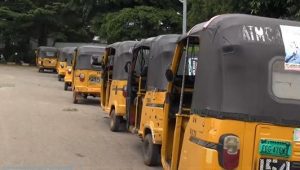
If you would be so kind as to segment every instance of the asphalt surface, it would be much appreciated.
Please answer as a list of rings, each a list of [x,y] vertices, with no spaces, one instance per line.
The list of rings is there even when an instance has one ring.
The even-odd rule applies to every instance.
[[[97,170],[148,170],[161,169],[161,167],[150,168],[143,164],[141,140],[134,134],[123,132],[114,133],[109,130],[109,120],[107,116],[100,107],[98,99],[91,99],[81,104],[72,104],[72,92],[63,90],[63,83],[57,81],[57,75],[52,73],[38,73],[37,68],[32,67],[0,65],[0,166],[0,170]]]

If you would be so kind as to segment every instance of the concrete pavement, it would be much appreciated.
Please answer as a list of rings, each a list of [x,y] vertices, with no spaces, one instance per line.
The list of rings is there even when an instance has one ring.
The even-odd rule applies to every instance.
[[[85,103],[76,105],[72,103],[72,93],[64,91],[62,82],[58,82],[56,74],[48,73],[38,73],[37,68],[33,67],[16,66],[0,65],[0,170],[15,168],[45,170],[59,169],[72,170],[147,170],[161,169],[161,167],[150,168],[143,164],[141,140],[135,135],[123,132],[114,133],[109,130],[109,119],[99,106],[98,100],[92,99]]]

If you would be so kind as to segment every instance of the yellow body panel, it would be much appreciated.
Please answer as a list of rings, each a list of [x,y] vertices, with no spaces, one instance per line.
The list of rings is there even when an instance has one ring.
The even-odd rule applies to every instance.
[[[146,134],[144,133],[148,130],[150,130],[152,134],[153,142],[155,144],[161,144],[162,139],[163,127],[163,122],[164,124],[163,117],[164,112],[163,109],[166,96],[166,92],[148,91],[145,96],[143,100],[143,106],[142,110],[140,128],[138,131],[139,134],[143,139]]]
[[[58,75],[65,76],[66,72],[67,63],[66,62],[58,61],[57,64],[56,68]]]
[[[56,69],[57,62],[57,58],[44,58],[38,57],[37,60],[37,66],[41,69]]]
[[[224,169],[219,164],[218,156],[219,154],[215,148],[208,146],[218,146],[220,137],[225,134],[233,134],[239,137],[240,143],[240,151],[239,164],[236,170],[250,170],[259,169],[259,158],[275,158],[281,160],[300,161],[300,142],[293,141],[295,127],[287,127],[274,125],[266,123],[251,122],[223,119],[219,119],[208,117],[203,117],[199,115],[183,113],[177,115],[176,118],[170,118],[169,115],[170,107],[169,103],[165,103],[164,110],[164,123],[162,151],[162,162],[164,169],[181,170],[220,170]],[[259,154],[259,144],[261,139],[267,139],[275,141],[279,141],[290,142],[292,146],[292,155],[288,158],[281,157],[263,156]],[[172,64],[170,68],[174,73],[176,73],[181,56],[182,44],[179,43],[176,49]],[[168,85],[168,92],[171,93],[174,86],[171,81]]]
[[[88,94],[93,95],[99,97],[101,88],[100,82],[91,81],[91,78],[94,79],[100,80],[101,73],[100,71],[88,70],[76,70],[74,71],[73,80],[73,90],[76,92],[83,94]],[[82,82],[79,77],[80,74],[83,74],[85,78],[84,79]]]
[[[169,115],[170,107],[171,107],[169,103],[165,103],[164,105],[164,109],[163,120],[164,120],[163,129],[161,153],[161,162],[164,169],[177,169],[178,165],[179,157],[179,153],[181,149],[181,145],[177,146],[177,148],[173,147],[173,143],[179,143],[181,139],[181,133],[176,132],[179,130],[177,129],[181,130],[181,124],[177,125],[175,122],[177,120],[170,119]],[[173,59],[170,68],[173,72],[174,73],[176,73],[181,58],[184,45],[183,43],[178,43],[176,47]],[[172,93],[173,84],[171,81],[169,84],[168,82],[167,92]],[[179,136],[174,136],[174,132],[179,134],[177,135]],[[175,161],[170,161],[172,160],[177,160]],[[176,155],[173,153],[177,153]]]
[[[65,70],[65,74],[66,73],[64,78],[64,82],[70,84],[71,85],[72,84],[72,80],[73,74],[72,66],[67,66]],[[67,71],[70,70],[71,70],[71,72]]]
[[[107,106],[104,106],[107,108],[104,110],[111,112],[111,108],[115,107],[114,108],[115,110],[115,114],[118,116],[125,116],[126,112],[126,99],[123,95],[123,89],[127,84],[127,80],[112,80],[110,87],[109,97],[109,101]]]
[[[109,104],[110,94],[111,88],[110,90],[111,84],[111,80],[105,81],[103,78],[101,82],[102,88],[101,93],[101,97],[100,101],[102,109],[106,112],[110,113],[111,109],[111,106]],[[106,88],[103,88],[104,87]]]
[[[276,159],[295,161],[300,161],[300,142],[294,142],[293,139],[294,128],[278,126],[267,124],[262,124],[231,120],[224,120],[213,118],[203,117],[196,115],[192,115],[186,124],[187,124],[182,143],[182,147],[180,156],[178,169],[187,170],[199,169],[200,170],[222,170],[218,162],[218,153],[215,149],[210,149],[192,141],[191,138],[217,144],[219,143],[219,138],[225,134],[236,134],[240,139],[240,156],[238,170],[253,169],[257,169],[259,165],[259,158],[273,158],[269,156],[261,156],[259,153],[259,143],[260,139],[269,139],[277,141],[287,141],[292,143],[292,156],[289,158],[278,158]],[[171,168],[176,170],[176,167]]]
[[[101,93],[100,104],[103,110],[106,112],[110,113],[111,109],[111,107],[109,104],[111,87],[112,77],[112,69],[108,69],[110,70],[104,71],[102,72],[101,77],[100,83],[102,87],[101,91],[99,92]],[[102,64],[106,66],[107,66],[109,58],[110,52],[110,50],[108,49],[106,49],[104,54],[102,57]]]

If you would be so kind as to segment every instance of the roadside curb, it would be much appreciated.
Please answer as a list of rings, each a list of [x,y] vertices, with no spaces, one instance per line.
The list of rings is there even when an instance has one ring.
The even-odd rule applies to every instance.
[[[30,66],[30,64],[28,63],[23,63],[20,65],[25,66]]]
[[[8,62],[5,64],[10,65],[16,65],[16,63],[14,62]]]
[[[5,65],[18,66],[19,66],[29,67],[34,66],[28,63],[24,63],[18,64],[14,62],[8,62],[6,63],[0,63],[0,65]]]

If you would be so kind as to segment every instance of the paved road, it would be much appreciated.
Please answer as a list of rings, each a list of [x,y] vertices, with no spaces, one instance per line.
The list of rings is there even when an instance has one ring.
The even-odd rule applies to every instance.
[[[0,170],[30,169],[39,170],[57,170],[55,169],[68,170],[144,170],[161,169],[161,167],[149,168],[143,164],[142,155],[142,144],[139,138],[135,135],[128,133],[112,133],[109,129],[109,120],[104,112],[102,112],[97,100],[92,99],[85,103],[76,105],[72,104],[72,93],[63,91],[63,83],[57,81],[57,75],[50,73],[38,73],[37,69],[33,67],[27,67],[0,65]]]

